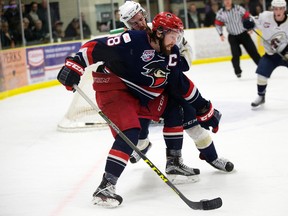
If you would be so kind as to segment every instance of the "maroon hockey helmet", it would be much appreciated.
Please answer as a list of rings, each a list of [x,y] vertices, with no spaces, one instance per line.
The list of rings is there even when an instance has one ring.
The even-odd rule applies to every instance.
[[[184,28],[181,19],[172,13],[168,12],[162,12],[158,14],[157,14],[153,20],[152,23],[153,27],[152,28],[153,31],[159,30],[162,31],[169,30],[182,32]]]

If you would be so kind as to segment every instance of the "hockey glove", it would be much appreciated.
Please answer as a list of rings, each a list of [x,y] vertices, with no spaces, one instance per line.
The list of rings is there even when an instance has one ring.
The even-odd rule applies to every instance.
[[[212,131],[213,133],[217,133],[217,132],[219,128],[219,123],[222,115],[218,110],[213,108],[212,104],[209,100],[208,102],[204,108],[197,112],[197,119],[200,125],[204,128],[208,130],[209,130],[211,126],[213,128]]]
[[[288,44],[281,53],[283,57],[284,62],[285,61],[288,61]]]
[[[192,48],[189,44],[185,39],[184,37],[183,37],[181,42],[179,46],[179,49],[181,57],[185,60],[189,68],[187,69],[188,71],[191,66],[192,62],[192,56],[193,56],[192,52]]]
[[[250,30],[254,29],[255,25],[255,23],[253,19],[254,18],[248,17],[250,18],[243,19],[243,27],[248,30]]]
[[[67,57],[65,62],[65,66],[63,66],[59,72],[57,77],[58,81],[66,87],[66,89],[71,91],[73,90],[73,86],[74,84],[78,85],[80,81],[80,76],[82,76],[84,72],[84,68],[80,63],[75,61],[72,57]]]

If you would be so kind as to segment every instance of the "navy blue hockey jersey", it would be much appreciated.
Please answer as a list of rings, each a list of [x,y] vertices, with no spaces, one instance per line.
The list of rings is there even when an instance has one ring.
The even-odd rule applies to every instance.
[[[80,60],[84,66],[88,66],[102,60],[107,69],[103,71],[106,73],[112,73],[118,76],[140,100],[142,104],[146,104],[148,101],[157,97],[163,92],[166,85],[169,83],[175,82],[173,86],[177,86],[183,89],[184,94],[189,90],[189,82],[181,80],[182,76],[183,65],[185,65],[181,60],[178,47],[174,46],[169,56],[165,56],[162,54],[155,51],[151,46],[146,31],[128,31],[123,34],[111,37],[98,38],[90,41],[84,44],[76,55]]]

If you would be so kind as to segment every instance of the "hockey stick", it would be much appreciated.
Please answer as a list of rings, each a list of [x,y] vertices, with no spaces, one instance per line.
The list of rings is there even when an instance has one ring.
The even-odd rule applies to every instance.
[[[258,33],[255,29],[252,29],[253,31],[254,32],[262,39],[264,43],[265,43],[269,46],[271,46],[271,44],[265,39],[264,39],[262,35]],[[275,53],[277,53],[284,61],[286,59],[280,52],[276,51]]]
[[[210,200],[204,199],[206,200],[201,200],[198,202],[192,201],[186,198],[169,180],[150,160],[140,151],[124,133],[105,115],[90,99],[77,85],[73,85],[73,88],[90,104],[93,109],[98,112],[98,113],[117,134],[118,135],[135,151],[139,154],[139,155],[162,180],[184,201],[189,207],[195,210],[211,210],[219,208],[222,206],[222,200],[220,197]]]

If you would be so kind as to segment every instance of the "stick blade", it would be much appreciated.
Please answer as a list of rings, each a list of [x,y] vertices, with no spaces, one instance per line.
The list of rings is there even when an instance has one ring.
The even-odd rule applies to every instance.
[[[219,197],[211,200],[204,199],[206,200],[201,200],[198,202],[191,201],[187,199],[185,201],[188,206],[194,210],[212,210],[220,208],[222,205],[222,199]]]
[[[222,199],[219,197],[211,200],[203,200],[199,201],[202,203],[202,209],[205,210],[211,210],[220,208],[222,205]]]

